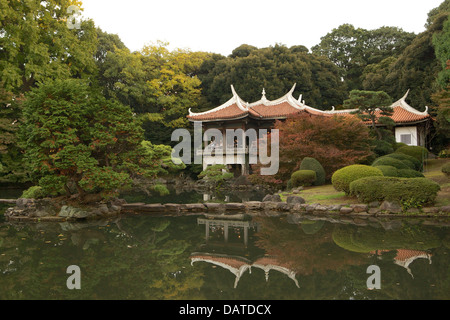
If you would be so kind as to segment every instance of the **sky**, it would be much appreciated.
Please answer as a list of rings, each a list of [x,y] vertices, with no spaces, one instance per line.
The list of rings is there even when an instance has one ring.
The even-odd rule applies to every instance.
[[[108,33],[117,34],[131,51],[139,51],[146,45],[161,41],[168,42],[171,49],[177,48],[217,53],[227,56],[236,48],[242,44],[248,44],[260,48],[281,44],[288,46],[303,45],[309,49],[320,42],[320,38],[344,23],[370,30],[385,26],[397,27],[409,32],[419,33],[424,31],[428,12],[441,4],[445,0],[256,0],[165,0],[161,1],[145,0],[83,0],[83,17],[93,19],[96,25]]]

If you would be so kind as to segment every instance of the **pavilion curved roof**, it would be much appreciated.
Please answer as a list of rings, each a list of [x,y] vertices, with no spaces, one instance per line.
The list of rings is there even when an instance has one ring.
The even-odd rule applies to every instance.
[[[248,117],[255,119],[270,120],[285,119],[290,116],[303,112],[315,115],[329,116],[336,115],[351,117],[356,117],[352,112],[358,109],[335,110],[334,107],[330,110],[325,111],[308,106],[302,99],[302,95],[297,99],[292,96],[297,84],[294,84],[290,91],[283,96],[275,100],[268,100],[265,95],[265,90],[263,89],[261,100],[251,103],[246,102],[240,98],[232,84],[231,88],[233,96],[228,101],[221,105],[205,112],[195,113],[189,109],[189,115],[186,117],[191,121],[199,121],[208,122],[228,120],[236,120]],[[396,124],[403,124],[421,122],[431,118],[428,112],[428,107],[426,107],[424,112],[420,112],[409,105],[406,101],[409,91],[409,89],[404,96],[392,104],[393,113],[390,117]],[[381,110],[377,113],[381,116]]]

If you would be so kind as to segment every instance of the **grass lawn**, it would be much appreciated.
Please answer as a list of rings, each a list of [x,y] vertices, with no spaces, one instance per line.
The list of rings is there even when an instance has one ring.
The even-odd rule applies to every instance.
[[[450,205],[450,178],[445,176],[446,175],[442,173],[441,169],[444,164],[450,161],[450,159],[437,159],[427,160],[424,166],[424,176],[440,184],[441,188],[436,199],[436,206],[445,206]]]
[[[353,197],[346,196],[344,192],[336,191],[332,185],[328,183],[328,185],[308,187],[305,187],[298,195],[305,199],[306,203],[319,203],[323,205],[340,204],[347,204],[358,203],[357,199]],[[289,192],[285,192],[281,194],[282,200],[285,200],[287,196],[288,196],[293,194]]]
[[[344,192],[337,192],[331,184],[321,186],[305,187],[298,195],[305,199],[306,203],[319,203],[323,205],[342,204],[354,204],[358,203],[357,198],[346,196]],[[441,186],[441,190],[438,194],[435,205],[438,206],[445,206],[450,205],[450,178],[446,177],[441,171],[441,168],[445,163],[450,162],[450,159],[430,159],[425,163],[424,172],[425,177],[430,179],[440,184]],[[287,196],[292,195],[292,192],[283,192],[281,195],[282,200],[285,201]]]

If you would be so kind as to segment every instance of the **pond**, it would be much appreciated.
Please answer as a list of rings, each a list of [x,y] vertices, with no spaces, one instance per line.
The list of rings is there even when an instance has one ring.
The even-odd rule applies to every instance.
[[[5,221],[0,211],[0,300],[42,299],[51,300],[94,299],[205,300],[295,300],[431,299],[450,299],[450,235],[448,226],[431,224],[429,220],[414,219],[377,221],[362,219],[357,224],[342,220],[318,220],[313,217],[286,216],[276,217],[254,217],[249,221],[207,220],[201,215],[171,217],[167,216],[125,215],[114,219],[91,222],[67,223],[14,223]],[[67,283],[71,273],[66,272],[69,266],[78,266],[80,289],[69,289]],[[374,275],[381,288],[370,287],[368,279]],[[376,273],[368,272],[370,265],[379,268]]]

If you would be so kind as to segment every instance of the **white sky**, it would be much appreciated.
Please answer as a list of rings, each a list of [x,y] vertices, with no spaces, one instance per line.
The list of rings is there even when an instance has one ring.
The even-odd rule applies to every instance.
[[[424,31],[428,12],[441,4],[445,0],[219,0],[165,0],[161,1],[145,0],[83,0],[84,16],[90,18],[104,31],[118,35],[128,48],[132,51],[140,50],[145,45],[161,40],[170,43],[170,48],[183,48],[195,51],[203,51],[230,55],[233,49],[245,43],[261,48],[281,43],[288,46],[303,45],[310,48],[320,42],[320,38],[346,22],[365,29],[374,29],[384,26],[392,26],[401,28],[405,31],[419,33]]]

